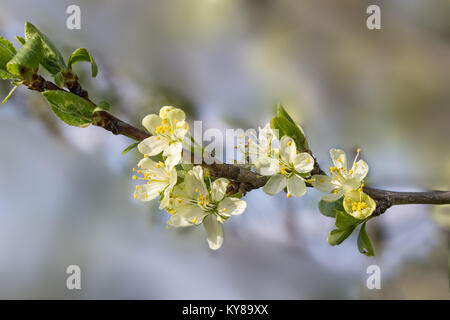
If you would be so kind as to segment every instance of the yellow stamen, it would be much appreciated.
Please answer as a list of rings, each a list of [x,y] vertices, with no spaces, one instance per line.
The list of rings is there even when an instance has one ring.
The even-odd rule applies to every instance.
[[[137,176],[135,175],[133,175],[132,178],[133,180],[137,180]]]
[[[288,197],[286,198],[291,198],[292,195],[289,193],[288,192],[286,196]]]

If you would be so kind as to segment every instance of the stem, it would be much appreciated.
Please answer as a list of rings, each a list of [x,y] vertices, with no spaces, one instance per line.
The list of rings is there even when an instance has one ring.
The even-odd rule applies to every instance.
[[[417,192],[402,192],[388,191],[379,189],[364,187],[364,192],[372,197],[373,199],[378,200],[385,198],[389,198],[392,204],[392,205],[415,204],[428,204],[441,205],[450,203],[450,191],[439,191]]]

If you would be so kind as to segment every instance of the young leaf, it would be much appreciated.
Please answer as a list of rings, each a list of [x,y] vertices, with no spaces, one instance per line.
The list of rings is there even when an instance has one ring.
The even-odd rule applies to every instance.
[[[130,145],[123,150],[121,154],[124,155],[133,149],[136,148],[139,143],[134,143]]]
[[[28,40],[21,48],[17,53],[7,64],[7,71],[13,75],[20,76],[23,68],[33,69],[38,67],[43,57],[43,49],[41,40],[37,37],[33,37]]]
[[[1,70],[0,68],[0,79],[17,79],[18,77],[4,70]]]
[[[277,129],[279,132],[279,138],[286,135],[290,137],[294,140],[296,144],[297,150],[301,152],[305,151],[305,137],[304,135],[298,126],[291,122],[287,119],[283,117],[276,116],[271,119],[270,124],[272,129]]]
[[[349,227],[351,228],[343,229],[335,229],[331,231],[330,232],[327,238],[328,243],[333,246],[335,245],[339,245],[341,243],[353,232],[354,228],[355,227]]]
[[[340,229],[346,229],[350,227],[355,227],[363,221],[364,220],[357,219],[353,217],[344,211],[337,211],[335,221],[335,225]]]
[[[88,50],[84,48],[79,48],[74,51],[71,55],[69,59],[68,66],[70,70],[74,64],[84,61],[86,62],[90,62],[91,64],[91,69],[92,77],[96,77],[98,70],[97,66],[94,60]]]
[[[320,212],[324,215],[328,217],[333,217],[333,219],[336,215],[336,212],[340,211],[344,211],[344,209],[342,203],[342,198],[336,201],[332,202],[328,202],[321,200],[318,205]]]
[[[10,51],[12,55],[15,55],[17,52],[14,46],[10,41],[5,38],[0,36],[0,45],[4,47]]]
[[[110,110],[110,106],[109,102],[103,100],[101,101],[97,104],[97,108],[101,108],[99,109],[106,111]]]
[[[55,74],[61,71],[66,70],[66,66],[62,55],[59,51],[41,31],[37,29],[34,25],[29,22],[26,22],[25,27],[25,32],[26,44],[28,40],[34,37],[38,37],[41,39],[43,48],[43,58],[41,63],[51,74]]]
[[[290,121],[291,123],[295,124],[294,120],[292,119],[285,109],[281,104],[278,104],[277,107],[277,116],[279,117],[283,117]]]
[[[44,91],[42,95],[46,98],[55,114],[62,120],[68,124],[74,126],[85,126],[91,123],[92,119],[92,114],[94,109],[94,105],[82,98],[74,94],[65,91],[59,90]]]
[[[5,104],[9,99],[12,95],[15,90],[17,89],[18,85],[14,85],[14,86],[10,91],[6,97],[4,99],[1,104]]]
[[[12,51],[10,45],[9,41],[4,38],[0,37],[0,70],[6,71],[6,64],[13,58],[16,53],[16,51],[14,47],[12,47]]]
[[[15,39],[22,47],[25,43],[25,39],[19,36],[15,36]]]
[[[64,76],[63,76],[62,72],[59,72],[53,75],[55,82],[55,83],[58,87],[63,88],[65,84]]]
[[[374,250],[369,237],[365,229],[366,223],[362,223],[358,237],[357,243],[359,251],[367,256],[374,256]]]

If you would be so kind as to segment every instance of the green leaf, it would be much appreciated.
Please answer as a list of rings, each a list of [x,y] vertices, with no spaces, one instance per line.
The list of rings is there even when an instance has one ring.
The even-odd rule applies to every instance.
[[[88,50],[84,48],[79,48],[74,51],[71,55],[69,59],[68,65],[69,69],[71,69],[73,65],[74,65],[79,62],[90,62],[91,64],[91,69],[92,77],[96,77],[98,70],[97,66],[94,60]]]
[[[37,37],[33,37],[28,40],[21,48],[17,53],[7,64],[7,71],[14,75],[20,76],[23,68],[33,69],[38,67],[43,57],[43,49],[41,40]]]
[[[22,47],[25,43],[25,39],[19,36],[15,36],[15,39]]]
[[[367,256],[373,256],[375,255],[373,247],[370,239],[365,229],[366,223],[363,223],[360,229],[360,231],[358,237],[357,243],[359,251]]]
[[[8,40],[2,37],[0,37],[0,69],[6,71],[6,66],[9,61],[13,58],[16,53],[16,50]]]
[[[12,43],[7,39],[3,37],[0,36],[0,45],[4,47],[10,51],[12,55],[15,55],[17,53],[16,49]]]
[[[63,88],[65,84],[65,80],[63,75],[62,72],[57,72],[59,73],[54,74],[54,77],[53,75],[55,82],[55,83],[58,87]]]
[[[333,202],[329,202],[321,200],[318,205],[320,212],[324,215],[328,217],[332,217],[335,218],[337,212],[340,211],[344,211],[344,209],[342,203],[342,198],[339,199]]]
[[[134,143],[130,145],[123,150],[121,154],[124,155],[133,149],[136,148],[139,143]]]
[[[28,40],[34,37],[38,37],[41,39],[43,48],[44,49],[43,58],[41,63],[51,74],[55,74],[61,71],[66,70],[66,66],[62,55],[59,51],[41,31],[37,29],[34,25],[29,22],[26,22],[25,27],[25,32],[26,44]]]
[[[305,145],[305,137],[299,127],[287,119],[283,117],[276,116],[271,119],[270,124],[272,129],[279,129],[279,138],[280,138],[286,135],[290,137],[295,141],[296,145],[298,151],[302,152],[306,150]]]
[[[353,232],[354,228],[355,227],[349,227],[351,228],[343,229],[335,229],[331,231],[330,232],[327,238],[328,243],[333,246],[335,245],[339,245],[341,243]]]
[[[295,124],[294,120],[292,119],[285,109],[281,104],[278,104],[277,107],[277,116],[280,117],[286,118],[288,120],[292,123]]]
[[[109,102],[103,100],[101,101],[97,104],[97,108],[101,109],[102,110],[106,111],[110,110],[110,106]]]
[[[18,85],[14,85],[14,86],[10,91],[3,101],[2,102],[1,104],[5,104],[9,99],[12,95],[15,90],[17,89]]]
[[[364,220],[357,219],[353,217],[344,211],[337,211],[336,213],[335,224],[338,228],[339,229],[346,229],[350,227],[355,227],[363,221]]]
[[[65,91],[59,90],[44,91],[42,95],[46,98],[55,114],[63,121],[70,125],[77,126],[85,126],[91,123],[92,119],[92,114],[95,106],[88,101],[74,94]]]
[[[0,79],[17,79],[18,77],[4,70],[1,70],[0,68]]]

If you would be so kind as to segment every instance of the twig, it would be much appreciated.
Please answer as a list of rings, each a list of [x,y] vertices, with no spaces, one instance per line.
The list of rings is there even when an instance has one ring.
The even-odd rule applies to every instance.
[[[376,201],[377,205],[374,215],[380,215],[393,205],[410,204],[433,204],[437,205],[450,204],[450,191],[407,192],[396,192],[372,188],[368,187],[364,187],[364,191]],[[219,163],[208,164],[202,163],[203,167],[207,168],[212,176],[227,178],[233,182],[230,186],[228,192],[233,193],[238,191],[244,194],[252,190],[263,187],[266,183],[268,178],[249,170],[235,165]],[[105,129],[116,135],[123,135],[141,142],[152,135],[127,123],[117,118],[106,111],[97,111],[93,113],[93,119],[92,124]],[[64,90],[53,83],[45,80],[41,75],[34,74],[32,80],[24,83],[29,89],[41,92],[47,90]],[[87,100],[95,105],[88,97],[88,92],[82,88],[75,76],[70,84],[70,91]],[[325,174],[321,169],[316,160],[311,174]]]

